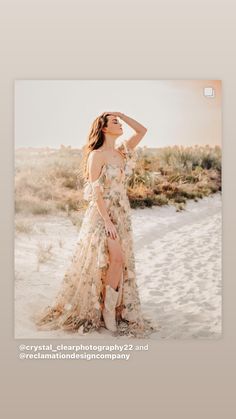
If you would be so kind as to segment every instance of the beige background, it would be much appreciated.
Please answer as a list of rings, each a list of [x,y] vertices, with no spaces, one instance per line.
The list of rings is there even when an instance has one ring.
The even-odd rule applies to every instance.
[[[235,123],[236,73],[234,40],[236,33],[234,1],[149,1],[95,1],[9,0],[0,2],[0,40],[1,62],[0,70],[1,152],[1,284],[1,331],[2,351],[1,360],[3,409],[2,418],[63,418],[67,417],[102,418],[130,417],[135,418],[215,419],[222,418],[232,419],[236,416],[235,389],[235,347],[236,339],[235,316],[235,217],[235,182],[236,128]],[[13,265],[13,174],[13,152],[14,130],[13,93],[14,79],[222,79],[223,107],[223,268],[223,336],[221,340],[151,342],[149,352],[134,353],[129,362],[121,361],[22,361],[18,359],[18,345],[22,342],[13,338],[14,294]],[[32,341],[24,340],[24,343],[45,343],[38,340]]]

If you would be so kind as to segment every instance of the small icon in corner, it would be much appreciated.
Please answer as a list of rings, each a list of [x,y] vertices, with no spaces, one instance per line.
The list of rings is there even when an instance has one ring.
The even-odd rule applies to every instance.
[[[207,97],[213,97],[211,98],[215,97],[215,92],[213,87],[204,87],[203,92],[204,96]]]

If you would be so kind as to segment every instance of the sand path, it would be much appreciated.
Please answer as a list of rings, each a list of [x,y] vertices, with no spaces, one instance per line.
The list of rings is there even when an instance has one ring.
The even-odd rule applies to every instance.
[[[137,283],[139,288],[143,311],[156,320],[161,326],[159,331],[151,335],[151,339],[184,339],[199,338],[215,339],[221,337],[221,314],[222,292],[221,263],[221,216],[222,199],[221,194],[217,193],[196,202],[189,200],[185,211],[177,212],[174,207],[167,206],[132,210],[132,216],[136,265]],[[70,262],[76,243],[78,231],[68,218],[51,216],[36,216],[25,219],[33,224],[33,232],[29,234],[16,234],[15,241],[15,338],[67,338],[71,336],[62,331],[38,332],[30,320],[30,313],[50,301],[58,288],[63,274]],[[124,337],[113,338],[108,330],[102,329],[100,333],[93,333],[86,336],[72,335],[72,339],[120,339],[128,339]],[[39,246],[46,246],[51,244],[51,259],[46,262],[38,265],[37,258]]]

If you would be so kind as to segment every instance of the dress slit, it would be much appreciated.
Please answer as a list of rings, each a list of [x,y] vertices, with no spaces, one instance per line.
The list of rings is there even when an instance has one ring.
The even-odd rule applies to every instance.
[[[156,330],[158,330],[158,325],[143,315],[140,297],[140,292],[136,280],[136,270],[133,246],[133,234],[131,218],[131,209],[127,193],[127,181],[133,170],[130,164],[134,162],[135,152],[128,149],[124,142],[118,149],[125,157],[125,164],[124,169],[113,164],[105,163],[97,180],[93,182],[86,181],[84,188],[84,199],[88,201],[88,205],[85,211],[71,263],[64,275],[58,291],[52,302],[33,315],[33,319],[38,330],[53,330],[58,329],[85,334],[95,331],[101,332],[104,322],[102,316],[102,312],[104,305],[104,289],[105,279],[110,262],[110,257],[104,222],[98,210],[93,185],[98,185],[101,189],[107,208],[116,227],[123,254],[122,270],[117,308],[117,323],[118,335],[141,338],[147,337]]]

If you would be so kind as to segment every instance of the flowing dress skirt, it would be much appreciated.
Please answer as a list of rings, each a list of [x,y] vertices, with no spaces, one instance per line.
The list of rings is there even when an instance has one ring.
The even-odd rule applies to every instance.
[[[95,190],[88,184],[85,189],[85,195],[91,198],[88,206],[84,214],[83,220],[79,233],[75,251],[72,257],[70,265],[65,273],[57,294],[51,304],[34,314],[34,322],[39,330],[50,330],[61,329],[85,334],[94,330],[101,331],[101,327],[105,327],[102,315],[102,310],[104,306],[104,281],[109,264],[109,254],[104,222],[98,211],[94,195],[90,192]],[[102,189],[104,201],[111,218],[115,226],[120,240],[124,261],[116,311],[118,334],[134,337],[147,337],[159,328],[152,320],[143,317],[138,287],[136,282],[135,259],[133,247],[133,236],[130,205],[125,187],[125,173],[120,174],[118,166],[104,165],[100,176],[93,186],[98,186]]]

